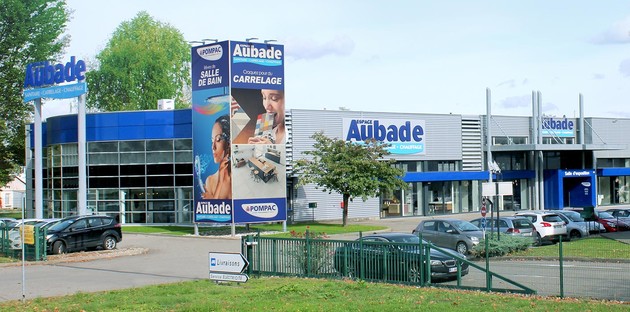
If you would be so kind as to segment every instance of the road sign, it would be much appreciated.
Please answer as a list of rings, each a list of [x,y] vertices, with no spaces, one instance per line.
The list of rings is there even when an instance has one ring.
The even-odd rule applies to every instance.
[[[486,229],[486,219],[484,216],[481,220],[481,227],[484,232]]]
[[[216,273],[210,272],[209,274],[209,278],[213,280],[221,281],[242,282],[244,282],[243,283],[248,281],[248,275],[244,274],[238,274],[220,273]]]
[[[483,199],[481,209],[480,211],[483,218],[484,216],[484,219],[487,213],[486,205],[486,201],[487,200]]]
[[[242,254],[238,253],[221,253],[209,252],[209,271],[215,273],[242,273],[247,267],[249,263]]]

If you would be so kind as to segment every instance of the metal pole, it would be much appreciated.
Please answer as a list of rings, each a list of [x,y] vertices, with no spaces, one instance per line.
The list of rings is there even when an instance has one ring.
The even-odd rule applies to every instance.
[[[35,185],[34,193],[35,201],[35,218],[43,218],[43,172],[42,127],[41,98],[34,100],[35,104],[34,123],[34,137],[35,145],[34,143],[35,163],[35,175],[34,173]]]
[[[83,215],[87,214],[87,173],[86,150],[86,118],[85,103],[86,95],[83,94],[78,97],[78,111],[77,115],[78,139],[78,174],[79,181],[77,197],[77,211],[79,215]],[[124,224],[124,214],[120,219]]]
[[[21,213],[22,213],[21,235],[22,259],[22,302],[25,302],[25,294],[26,290],[25,283],[26,279],[25,268],[25,226],[24,222],[25,216],[25,210],[24,205],[23,205]]]
[[[486,107],[487,111],[486,118],[486,165],[488,169],[489,175],[488,179],[490,186],[493,181],[492,173],[493,175],[492,170],[490,165],[492,161],[492,156],[491,149],[492,143],[491,120],[491,92],[489,88],[486,88]],[[490,207],[491,221],[493,218],[494,211],[493,210],[493,203]],[[490,201],[493,202],[494,198]]]

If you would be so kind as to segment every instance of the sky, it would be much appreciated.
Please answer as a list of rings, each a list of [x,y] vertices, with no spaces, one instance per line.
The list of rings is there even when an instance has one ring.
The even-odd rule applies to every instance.
[[[482,0],[472,1],[401,0],[397,1],[355,0],[284,1],[219,1],[119,0],[97,1],[67,0],[68,7],[74,11],[66,31],[72,38],[64,59],[73,55],[85,60],[93,59],[105,46],[117,27],[143,10],[156,19],[179,29],[188,41],[207,39],[243,41],[247,38],[259,38],[259,42],[272,39],[285,46],[285,88],[287,109],[316,109],[437,114],[486,115],[486,89],[490,90],[491,114],[496,115],[532,116],[531,96],[533,91],[541,91],[543,113],[554,116],[579,117],[579,94],[583,95],[585,117],[630,117],[630,1],[541,0],[519,1]],[[44,116],[69,113],[71,105],[54,103],[43,108]]]

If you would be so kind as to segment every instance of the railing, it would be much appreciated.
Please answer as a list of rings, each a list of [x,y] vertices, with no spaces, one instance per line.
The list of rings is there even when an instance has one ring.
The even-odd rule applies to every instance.
[[[25,259],[31,261],[42,261],[46,260],[46,230],[36,226],[32,226],[32,237],[28,226],[12,227],[0,226],[0,255],[12,258],[22,258],[22,249],[24,246]],[[21,231],[22,227],[26,229],[25,243],[22,245]]]
[[[355,241],[314,238],[308,234],[303,238],[278,238],[253,235],[243,237],[243,253],[250,263],[247,273],[251,275],[292,276],[341,279],[346,278],[377,282],[381,282],[422,286],[434,286],[487,291],[535,294],[536,291],[497,273],[490,272],[488,263],[485,268],[465,258],[421,240],[419,244],[366,241],[361,238]],[[431,249],[450,256],[451,260],[432,258]],[[494,287],[492,279],[499,279],[501,287]],[[473,280],[464,279],[463,275],[474,275]],[[479,276],[485,276],[485,282],[480,284]],[[476,274],[470,274],[474,270]]]

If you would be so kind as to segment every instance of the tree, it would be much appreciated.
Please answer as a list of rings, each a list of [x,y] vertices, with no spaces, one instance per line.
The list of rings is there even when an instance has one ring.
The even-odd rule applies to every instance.
[[[105,111],[138,110],[155,109],[159,99],[175,99],[175,105],[179,108],[189,106],[189,101],[184,102],[187,93],[185,89],[190,87],[190,47],[180,31],[170,25],[154,20],[146,11],[141,11],[130,21],[123,22],[115,31],[106,46],[96,57],[96,68],[90,68],[86,74],[88,89],[87,103],[89,107]]]
[[[294,171],[298,174],[299,185],[314,183],[325,192],[337,192],[343,195],[343,226],[347,225],[348,207],[348,201],[356,197],[361,197],[364,201],[369,197],[379,196],[380,191],[384,189],[407,188],[407,184],[400,178],[404,172],[400,169],[392,166],[395,160],[384,160],[383,156],[390,155],[386,148],[388,144],[374,140],[366,141],[364,145],[337,139],[328,138],[321,131],[311,136],[315,141],[312,150],[303,152],[312,159],[303,158],[297,161],[294,166]]]
[[[53,61],[58,61],[69,41],[70,37],[64,34],[70,14],[64,0],[0,0],[0,56],[0,92],[2,99],[0,106],[0,117],[3,121],[0,125],[0,185],[4,185],[13,179],[18,172],[25,159],[25,123],[32,120],[33,107],[28,103],[24,103],[22,94],[26,68],[27,64],[46,60]]]

